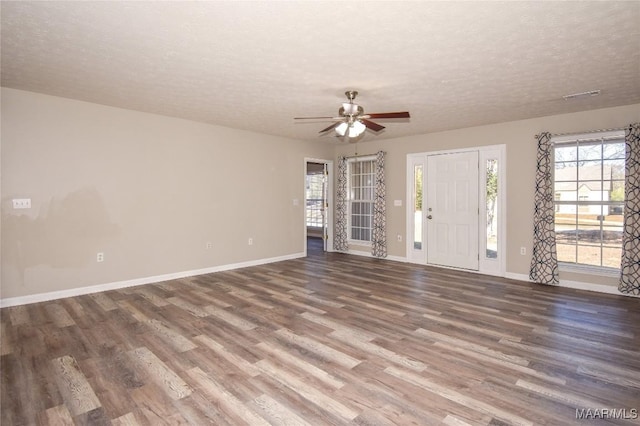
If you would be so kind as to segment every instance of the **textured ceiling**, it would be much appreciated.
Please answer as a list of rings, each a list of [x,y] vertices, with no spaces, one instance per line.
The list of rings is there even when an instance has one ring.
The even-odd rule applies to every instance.
[[[294,123],[294,116],[335,115],[347,89],[359,90],[357,101],[367,112],[410,111],[412,118],[405,122],[377,121],[388,129],[375,136],[367,131],[364,140],[387,138],[640,102],[640,2],[344,2],[309,1],[301,2],[213,2],[1,2],[1,82],[3,86],[299,139],[326,141],[336,140],[330,136],[319,137],[317,132],[328,123]],[[561,96],[600,88],[601,95],[567,102]]]

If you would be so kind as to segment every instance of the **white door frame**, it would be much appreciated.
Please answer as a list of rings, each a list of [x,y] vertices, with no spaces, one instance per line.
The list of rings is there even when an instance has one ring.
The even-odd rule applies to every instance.
[[[408,262],[419,264],[427,264],[426,238],[427,234],[425,225],[427,212],[424,210],[426,185],[424,184],[427,174],[427,156],[475,151],[479,152],[479,213],[480,221],[478,242],[480,257],[479,268],[477,272],[490,275],[505,276],[506,272],[506,243],[507,239],[506,224],[506,144],[488,146],[407,154],[406,177],[406,258]],[[487,217],[486,200],[486,162],[490,159],[498,159],[498,203],[497,207],[498,217],[498,259],[489,259],[486,255],[486,220],[481,220]],[[414,223],[414,207],[413,203],[414,195],[414,165],[423,165],[422,249],[418,250],[414,249],[413,227]]]
[[[333,251],[333,242],[334,228],[333,213],[334,209],[333,202],[333,160],[313,158],[306,158],[305,156],[303,167],[303,183],[304,183],[302,216],[303,228],[303,239],[304,255],[307,256],[307,237],[306,214],[306,187],[307,163],[314,163],[325,164],[327,171],[327,201],[328,206],[326,209],[327,233],[325,243],[326,251],[329,252]]]

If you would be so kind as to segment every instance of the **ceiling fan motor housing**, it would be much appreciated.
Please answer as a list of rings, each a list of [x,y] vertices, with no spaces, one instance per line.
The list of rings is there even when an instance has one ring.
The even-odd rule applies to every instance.
[[[358,115],[363,113],[363,108],[360,106],[356,104],[350,103],[344,103],[343,102],[342,107],[341,115],[353,116]]]

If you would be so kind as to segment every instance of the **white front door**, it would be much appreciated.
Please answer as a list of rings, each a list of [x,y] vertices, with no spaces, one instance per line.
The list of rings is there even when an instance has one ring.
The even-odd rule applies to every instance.
[[[478,270],[479,264],[479,206],[478,201],[479,190],[478,151],[431,155],[427,156],[426,193],[426,201],[424,207],[427,241],[427,263],[432,264],[474,270]]]

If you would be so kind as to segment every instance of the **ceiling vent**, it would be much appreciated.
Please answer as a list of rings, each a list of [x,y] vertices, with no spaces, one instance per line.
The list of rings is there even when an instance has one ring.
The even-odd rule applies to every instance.
[[[583,92],[566,95],[562,97],[566,100],[582,99],[581,98],[596,96],[600,94],[601,90],[593,90],[591,91]]]

